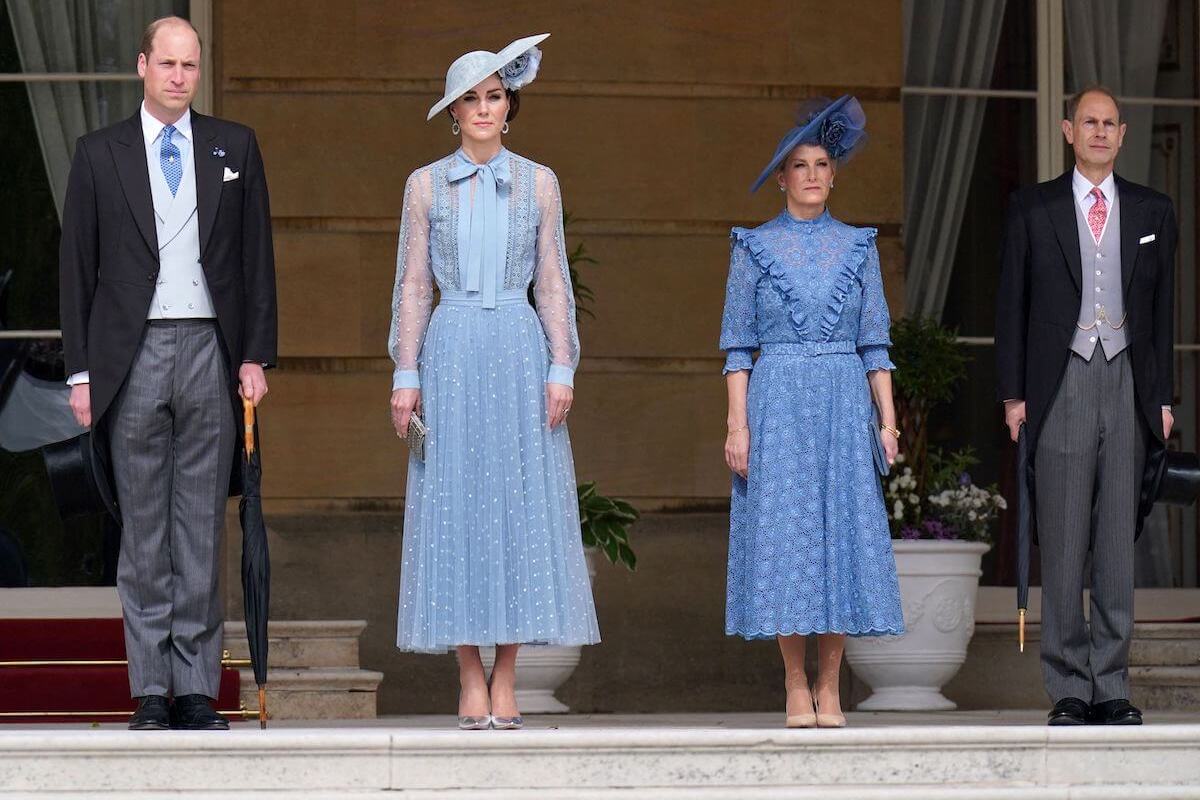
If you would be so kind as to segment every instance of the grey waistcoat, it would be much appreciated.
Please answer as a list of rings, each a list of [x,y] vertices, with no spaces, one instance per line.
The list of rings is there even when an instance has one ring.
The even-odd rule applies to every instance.
[[[1082,272],[1080,313],[1071,349],[1089,362],[1098,342],[1107,360],[1111,360],[1127,347],[1126,329],[1122,323],[1125,315],[1121,282],[1119,197],[1113,197],[1109,204],[1107,224],[1100,243],[1096,244],[1084,213],[1078,202],[1073,202],[1078,227]]]
[[[150,177],[156,220],[160,268],[155,294],[147,315],[149,319],[192,318],[214,318],[215,312],[201,263],[195,175],[195,142],[184,166],[182,178],[176,195],[172,196],[161,168],[156,164],[150,167]]]

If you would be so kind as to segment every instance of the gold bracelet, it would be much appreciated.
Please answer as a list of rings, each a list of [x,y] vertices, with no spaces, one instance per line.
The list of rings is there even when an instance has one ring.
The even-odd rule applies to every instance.
[[[741,427],[727,430],[727,436],[742,431],[747,431],[749,430],[748,426],[741,426]]]
[[[885,431],[892,434],[898,441],[902,432],[897,428],[891,427],[881,423],[880,428],[881,431]]]

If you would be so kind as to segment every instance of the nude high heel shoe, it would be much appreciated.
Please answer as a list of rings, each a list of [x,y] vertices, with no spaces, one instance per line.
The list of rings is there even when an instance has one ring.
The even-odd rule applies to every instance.
[[[803,712],[795,714],[786,714],[785,725],[788,728],[812,728],[818,726],[818,718],[816,712]],[[807,687],[798,687],[787,691],[788,695],[802,690],[807,691]],[[808,704],[811,709],[813,703],[811,693],[809,693]]]
[[[846,717],[841,713],[832,714],[830,713],[821,713],[819,705],[817,705],[815,714],[816,726],[822,728],[844,728],[846,725]]]

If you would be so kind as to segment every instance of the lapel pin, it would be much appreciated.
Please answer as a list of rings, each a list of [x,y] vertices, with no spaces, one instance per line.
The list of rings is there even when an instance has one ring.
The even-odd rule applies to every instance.
[[[226,153],[223,149],[219,147],[215,147],[212,152],[213,157],[225,157]]]

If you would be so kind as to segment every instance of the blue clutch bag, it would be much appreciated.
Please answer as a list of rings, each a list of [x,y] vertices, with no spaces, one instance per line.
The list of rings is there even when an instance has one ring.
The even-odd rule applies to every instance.
[[[879,414],[877,406],[871,402],[872,414],[869,435],[876,469],[881,476],[885,477],[889,475],[890,469],[881,439],[881,434]]]

